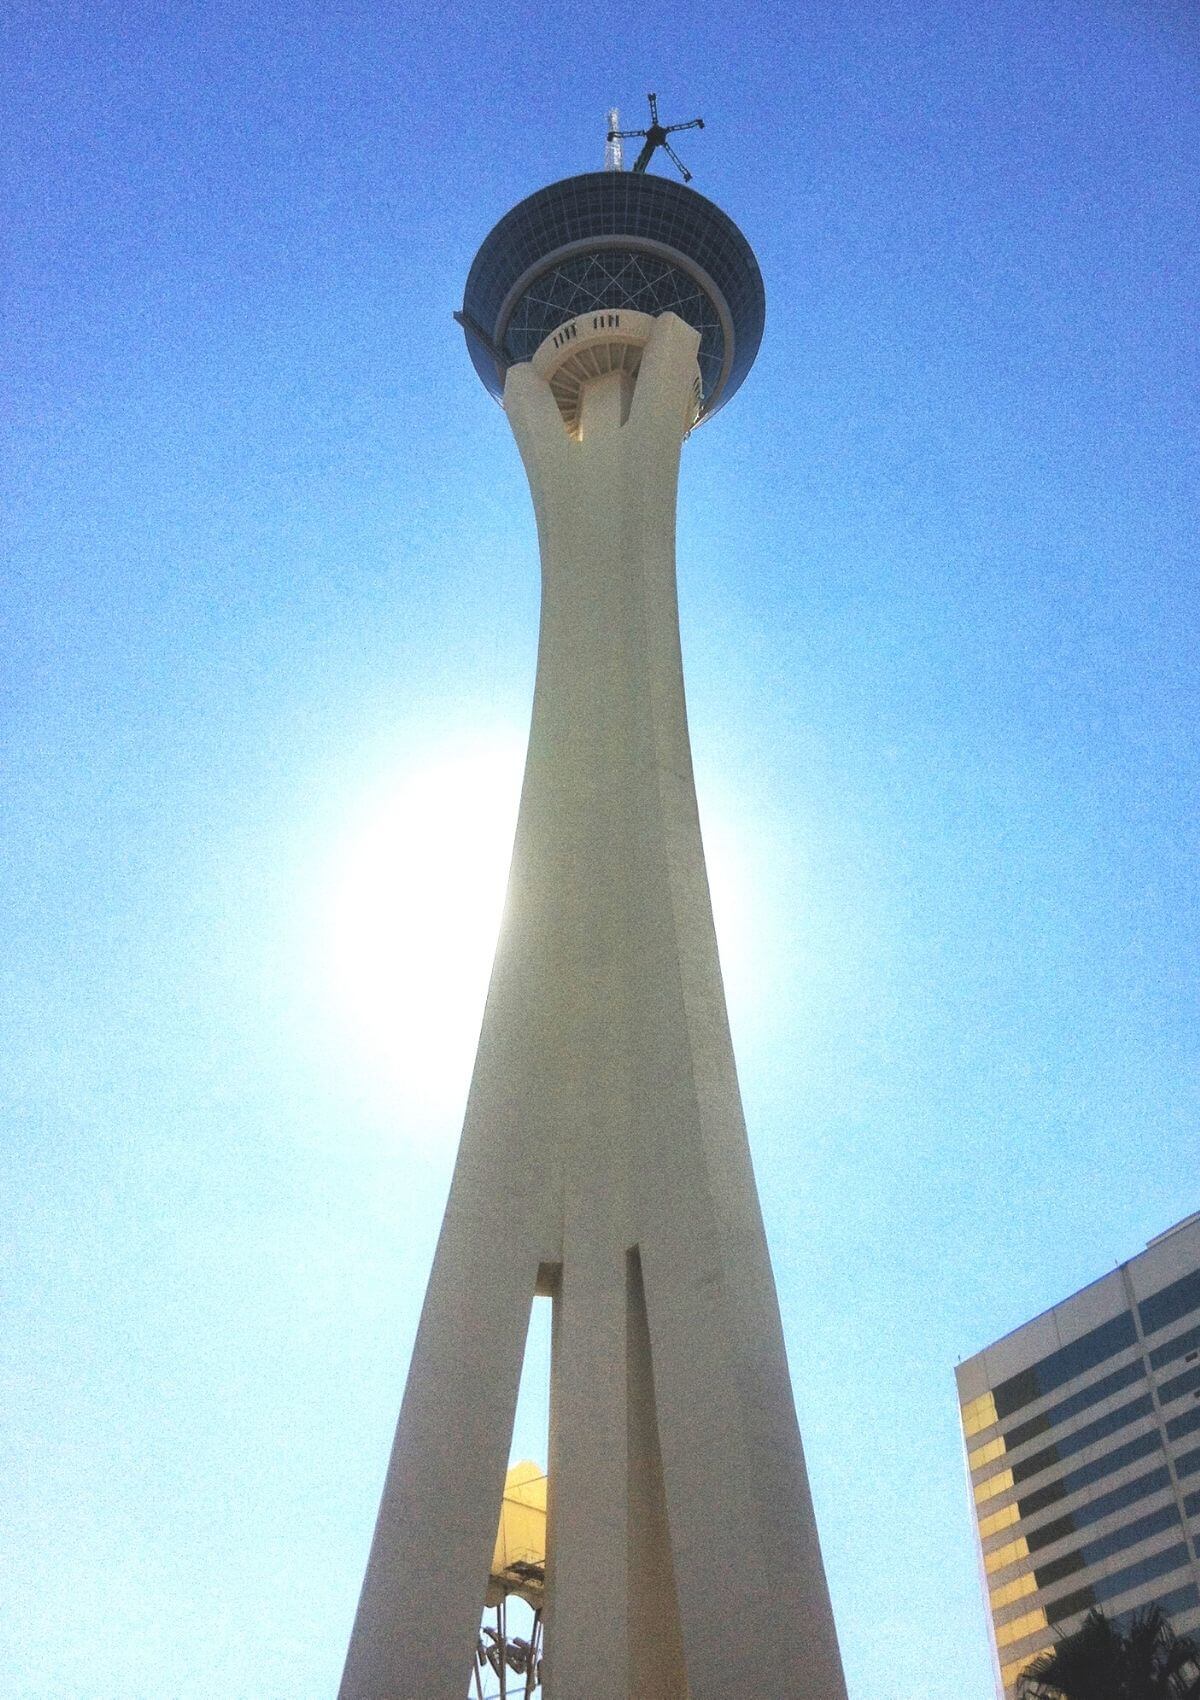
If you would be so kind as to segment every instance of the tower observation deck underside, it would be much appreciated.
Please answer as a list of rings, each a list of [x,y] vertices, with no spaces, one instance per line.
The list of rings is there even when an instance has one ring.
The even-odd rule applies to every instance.
[[[474,366],[486,387],[499,398],[508,366],[529,360],[548,334],[583,313],[622,308],[653,316],[672,311],[700,333],[701,419],[710,415],[736,391],[754,361],[763,332],[765,301],[761,275],[750,246],[726,214],[693,190],[657,175],[604,171],[568,178],[541,189],[508,212],[481,245],[468,277],[461,317]]]

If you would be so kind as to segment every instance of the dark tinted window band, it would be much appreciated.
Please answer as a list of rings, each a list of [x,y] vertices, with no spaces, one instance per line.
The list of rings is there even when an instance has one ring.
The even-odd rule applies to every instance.
[[[1159,1395],[1162,1403],[1168,1403],[1187,1392],[1200,1387],[1200,1365],[1199,1365],[1159,1385]]]
[[[1160,1449],[1161,1443],[1159,1433],[1151,1431],[1128,1442],[1090,1463],[1067,1473],[1061,1479],[1067,1492],[1071,1493],[1120,1469],[1140,1458],[1148,1456]]]
[[[1098,1539],[1086,1543],[1080,1550],[1085,1566],[1097,1564],[1144,1541],[1168,1529],[1178,1529],[1180,1525],[1179,1515],[1174,1504],[1168,1504]]]
[[[1136,1335],[1132,1316],[1127,1311],[1046,1357],[1030,1368],[999,1384],[993,1391],[998,1416],[1003,1419],[1034,1399],[1048,1393],[1135,1343]]]
[[[1153,1368],[1157,1369],[1195,1349],[1200,1349],[1200,1325],[1187,1331],[1165,1345],[1154,1349],[1150,1354],[1150,1362]]]
[[[1048,1620],[1053,1623],[1058,1622],[1075,1614],[1089,1609],[1096,1604],[1096,1596],[1092,1587],[1087,1587],[1044,1606]]]
[[[1074,1551],[1033,1570],[1037,1588],[1044,1588],[1055,1584],[1071,1574],[1085,1568],[1087,1562],[1080,1551]]]
[[[1025,1538],[1030,1552],[1036,1552],[1060,1540],[1078,1532],[1080,1526],[1078,1512],[1052,1520],[1038,1529],[1026,1533]]]
[[[1170,1486],[1170,1475],[1164,1465],[1091,1501],[1065,1516],[1054,1520],[1033,1531],[1027,1532],[1025,1537],[1031,1552],[1035,1552],[1149,1496]]]
[[[1048,1411],[1037,1415],[1009,1429],[1001,1429],[1007,1451],[1013,1450],[1021,1445],[1046,1433],[1054,1426],[1056,1407]]]
[[[1018,1499],[1017,1504],[1019,1518],[1024,1518],[1035,1514],[1067,1496],[1067,1490],[1063,1482],[1059,1480]]]
[[[1200,1598],[1194,1585],[1190,1584],[1158,1596],[1154,1601],[1166,1615],[1171,1616],[1181,1614],[1191,1608]],[[1134,1608],[1122,1614],[1112,1614],[1110,1620],[1122,1631],[1127,1631],[1135,1611],[1145,1608]]]
[[[1200,1491],[1187,1495],[1184,1501],[1184,1509],[1186,1514],[1189,1518],[1200,1516]]]
[[[1169,1528],[1179,1528],[1179,1514],[1174,1504],[1169,1504],[1155,1510],[1106,1535],[1088,1542],[1081,1548],[1086,1564],[1092,1565],[1136,1545]]]
[[[1189,1563],[1189,1551],[1186,1543],[1181,1543],[1154,1554],[1094,1583],[1093,1590],[1098,1600],[1111,1599],[1161,1575],[1166,1574]]]
[[[1182,1480],[1200,1471],[1200,1447],[1179,1456],[1175,1461],[1175,1468],[1177,1477]]]
[[[1200,1429],[1200,1403],[1193,1408],[1170,1420],[1166,1425],[1166,1431],[1170,1439],[1176,1439]]]
[[[1048,1587],[1080,1569],[1096,1564],[1169,1528],[1178,1528],[1179,1518],[1174,1504],[1168,1504],[1104,1536],[1089,1542],[1074,1551],[1035,1569],[1034,1574],[1038,1588]]]
[[[1149,1394],[1127,1404],[1069,1435],[1061,1437],[1051,1446],[1028,1458],[1011,1465],[1014,1482],[1024,1481],[1109,1435],[1152,1413],[1153,1405]]]
[[[1161,1575],[1167,1574],[1189,1563],[1188,1546],[1182,1542],[1143,1559],[1056,1601],[1043,1605],[1050,1622],[1057,1622],[1091,1606],[1129,1591]]]
[[[1141,1302],[1138,1308],[1143,1330],[1148,1335],[1195,1310],[1200,1309],[1200,1270],[1196,1270]]]
[[[1200,1595],[1194,1585],[1187,1585],[1165,1595],[1161,1596],[1158,1602],[1163,1610],[1168,1616],[1180,1614],[1200,1602]]]
[[[1151,1431],[1130,1441],[1088,1464],[1066,1473],[1057,1481],[1018,1499],[1018,1515],[1023,1518],[1045,1508],[1072,1493],[1158,1450],[1161,1443],[1157,1431]]]
[[[1136,1360],[1083,1389],[1040,1414],[1004,1432],[1006,1448],[1010,1451],[1135,1382],[1142,1380],[1144,1373],[1142,1362]]]

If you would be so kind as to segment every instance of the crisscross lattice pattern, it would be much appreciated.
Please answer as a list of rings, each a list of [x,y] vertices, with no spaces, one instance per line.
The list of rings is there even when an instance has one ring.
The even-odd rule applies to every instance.
[[[561,324],[590,310],[623,308],[655,315],[671,310],[700,332],[699,364],[704,395],[708,397],[720,376],[725,342],[715,307],[693,279],[669,262],[648,253],[621,249],[605,249],[573,256],[535,280],[520,298],[508,322],[504,349],[513,362],[528,360],[547,335]]]

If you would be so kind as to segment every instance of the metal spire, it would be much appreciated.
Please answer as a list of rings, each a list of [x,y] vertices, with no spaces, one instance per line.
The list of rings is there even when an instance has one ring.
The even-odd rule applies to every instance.
[[[605,155],[605,170],[621,171],[624,169],[623,150],[617,127],[619,123],[619,109],[613,108],[607,112],[607,129]]]
[[[704,120],[700,117],[682,124],[660,125],[656,93],[648,93],[651,123],[648,129],[619,131],[612,122],[617,115],[610,112],[609,147],[623,139],[635,137],[644,138],[644,144],[632,168],[634,173],[644,173],[654,152],[661,147],[679,170],[685,182],[690,182],[692,176],[666,140],[669,134],[694,128],[704,128]]]

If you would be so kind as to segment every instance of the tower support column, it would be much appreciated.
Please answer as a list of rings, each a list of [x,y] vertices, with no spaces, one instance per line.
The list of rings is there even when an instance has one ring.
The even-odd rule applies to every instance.
[[[675,504],[681,444],[696,411],[698,334],[669,312],[652,322],[635,372],[611,370],[580,398],[573,441],[549,381],[528,363],[509,370],[504,401],[534,495],[544,580],[534,713],[506,908],[447,1215],[418,1336],[341,1693],[342,1700],[463,1700],[500,1500],[528,1313],[537,1276],[554,1288],[545,1700],[844,1700],[845,1693],[791,1393],[776,1299],[742,1117],[703,858],[687,729],[675,588]]]

